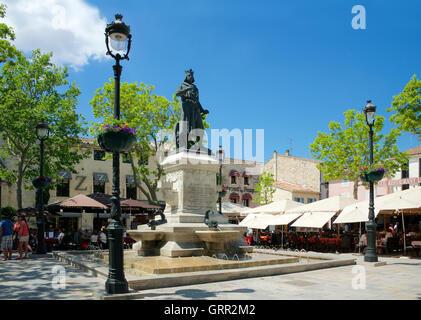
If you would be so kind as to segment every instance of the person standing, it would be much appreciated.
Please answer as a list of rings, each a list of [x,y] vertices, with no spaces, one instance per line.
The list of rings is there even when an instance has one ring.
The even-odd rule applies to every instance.
[[[101,249],[107,249],[107,237],[105,233],[104,234],[105,227],[103,226],[100,231],[99,237],[99,241],[98,241],[100,245]]]
[[[18,221],[15,230],[17,234],[18,240],[18,247],[19,257],[16,258],[16,260],[26,259],[28,254],[29,244],[28,246],[29,238],[29,230],[28,226],[24,217],[20,215],[19,217],[18,215]],[[23,257],[22,258],[23,250],[23,246],[25,250],[25,256]]]
[[[4,261],[13,259],[12,258],[12,252],[13,242],[12,238],[13,230],[13,223],[12,223],[7,215],[3,215],[3,219],[0,223],[1,246],[4,256],[2,260]]]

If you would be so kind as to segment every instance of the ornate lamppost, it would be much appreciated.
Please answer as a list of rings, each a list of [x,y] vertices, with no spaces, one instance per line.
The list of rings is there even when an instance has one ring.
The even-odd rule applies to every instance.
[[[378,260],[377,252],[376,247],[376,230],[377,226],[375,222],[374,205],[374,184],[373,180],[369,180],[369,220],[366,224],[367,234],[367,248],[366,253],[364,257],[364,261],[369,262],[377,262]],[[369,100],[363,110],[365,115],[367,124],[369,127],[369,137],[370,159],[370,165],[373,166],[373,127],[375,120],[376,105],[371,104],[371,100]]]
[[[222,146],[219,146],[218,151],[219,169],[219,178],[218,180],[220,188],[221,189],[218,194],[219,212],[219,214],[222,214],[222,192],[223,194],[222,185],[222,171],[223,155],[223,151]]]
[[[44,201],[43,197],[44,189],[49,188],[49,183],[44,176],[43,170],[44,168],[44,142],[49,138],[50,130],[49,126],[43,119],[36,127],[36,134],[37,138],[40,142],[40,171],[38,179],[33,180],[33,184],[36,189],[36,199],[38,212],[37,219],[37,239],[38,241],[36,253],[39,254],[46,254],[46,246],[44,236],[45,229],[44,212]]]
[[[109,243],[109,274],[105,285],[107,294],[119,294],[128,292],[128,284],[124,274],[124,256],[123,237],[124,227],[121,221],[120,192],[120,152],[114,150],[113,151],[113,176],[111,216],[112,221],[107,226]],[[116,63],[113,67],[115,83],[114,104],[114,118],[120,120],[120,79],[122,68],[120,64],[121,60],[129,59],[128,56],[131,45],[131,40],[130,27],[121,21],[123,17],[120,13],[115,15],[116,20],[106,26],[105,33],[107,54],[114,58]]]

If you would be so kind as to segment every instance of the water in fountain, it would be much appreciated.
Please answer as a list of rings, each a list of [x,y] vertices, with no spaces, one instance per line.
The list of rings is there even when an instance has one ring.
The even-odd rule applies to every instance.
[[[238,255],[239,254],[234,254],[232,260],[235,260],[240,261],[240,259]]]

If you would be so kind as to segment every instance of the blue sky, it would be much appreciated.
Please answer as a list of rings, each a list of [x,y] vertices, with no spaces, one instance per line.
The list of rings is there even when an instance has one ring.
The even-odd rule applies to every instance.
[[[390,106],[393,95],[399,94],[414,73],[420,75],[421,29],[421,2],[412,0],[391,1],[377,0],[364,1],[332,0],[309,1],[191,0],[126,1],[122,2],[106,0],[80,0],[97,10],[102,18],[111,23],[116,12],[124,15],[123,19],[131,28],[133,43],[129,61],[123,62],[122,81],[147,83],[156,86],[155,93],[170,98],[184,78],[184,69],[193,68],[202,105],[210,111],[208,120],[212,128],[265,129],[265,161],[269,159],[275,149],[282,154],[292,146],[292,156],[310,157],[309,144],[313,142],[318,131],[327,132],[329,122],[333,120],[343,122],[343,113],[348,109],[362,109],[368,99],[372,99],[380,114],[389,118],[386,108]],[[78,111],[93,121],[92,110],[89,104],[95,90],[112,76],[112,60],[89,59],[88,63],[74,71],[70,68],[70,77],[82,90]],[[351,11],[354,5],[363,5],[366,10],[367,30],[354,30],[350,24],[354,16]],[[399,139],[398,146],[403,150],[420,145],[416,138],[406,134]],[[386,129],[390,129],[393,125],[388,123]]]

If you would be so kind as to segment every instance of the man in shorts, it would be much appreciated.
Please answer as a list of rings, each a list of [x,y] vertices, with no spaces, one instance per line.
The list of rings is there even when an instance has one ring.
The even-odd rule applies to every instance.
[[[5,261],[9,259],[10,261],[12,258],[12,252],[13,242],[12,238],[13,228],[13,224],[10,220],[8,216],[4,215],[3,219],[0,223],[1,245],[1,247],[3,251],[4,256],[2,260]]]

